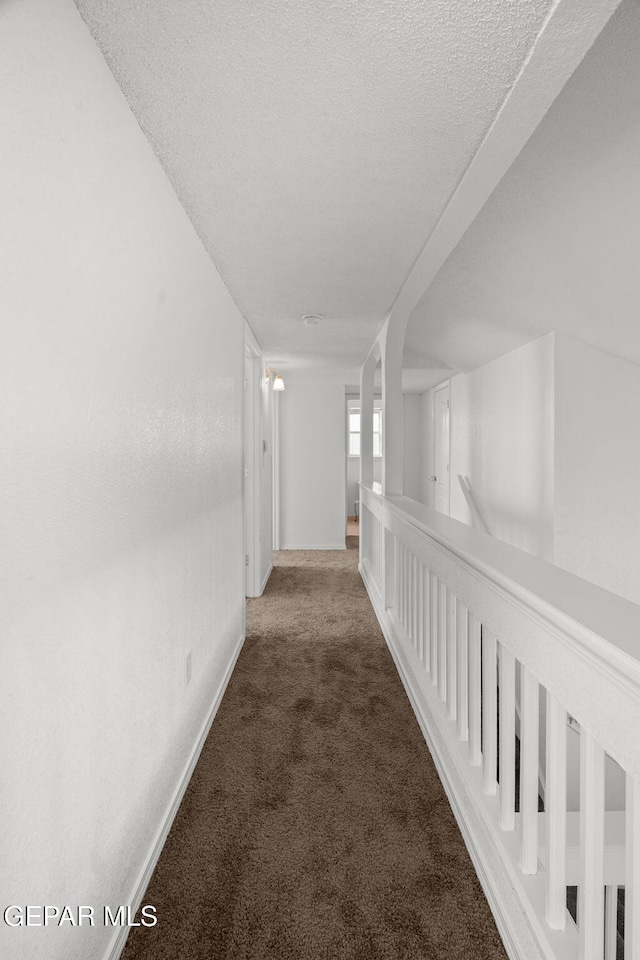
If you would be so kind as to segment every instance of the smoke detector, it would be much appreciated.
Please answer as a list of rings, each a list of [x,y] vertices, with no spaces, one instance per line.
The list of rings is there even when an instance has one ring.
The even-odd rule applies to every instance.
[[[307,327],[319,325],[323,319],[323,315],[313,314],[303,315],[301,319]]]

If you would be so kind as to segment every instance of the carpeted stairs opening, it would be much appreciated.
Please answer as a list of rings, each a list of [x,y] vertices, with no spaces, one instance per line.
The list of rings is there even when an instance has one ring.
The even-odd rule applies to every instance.
[[[356,538],[349,538],[347,551],[288,551],[275,554],[275,566],[264,596],[249,602],[246,642],[143,902],[156,906],[158,926],[132,929],[123,960],[393,960],[507,960],[503,946],[447,800],[358,573]]]

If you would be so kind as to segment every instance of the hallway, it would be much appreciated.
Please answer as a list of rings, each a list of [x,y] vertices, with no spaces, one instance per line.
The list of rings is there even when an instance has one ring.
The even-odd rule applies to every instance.
[[[471,3],[190,0],[15,0],[0,4],[3,189],[2,451],[2,827],[0,957],[16,960],[241,960],[503,958],[518,960],[615,960],[617,907],[625,890],[625,955],[640,960],[640,445],[640,354],[637,253],[640,243],[640,4],[635,0],[479,0]],[[360,555],[345,546],[346,515],[359,515]],[[153,926],[128,929],[142,903],[157,910]],[[567,909],[567,888],[577,889],[578,924]]]
[[[123,960],[249,960],[403,960],[498,960],[505,955],[495,925],[357,569],[357,537],[347,537],[347,551],[280,551],[264,597],[249,601],[246,642],[143,902],[156,906],[158,926],[132,929]]]

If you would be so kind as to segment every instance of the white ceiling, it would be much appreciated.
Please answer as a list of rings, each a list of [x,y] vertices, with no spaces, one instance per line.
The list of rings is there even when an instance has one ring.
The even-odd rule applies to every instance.
[[[413,351],[428,351],[442,364],[466,371],[552,330],[558,330],[640,364],[640,304],[638,274],[640,236],[640,6],[636,0],[625,0],[602,32],[486,205],[463,237],[412,314],[407,331],[407,343]]]
[[[193,223],[266,353],[277,361],[339,356],[344,363],[360,363],[514,82],[555,0],[260,0],[76,0],[81,11]],[[327,320],[314,328],[304,326],[301,314],[321,313]],[[454,355],[443,347],[439,361],[451,363]]]

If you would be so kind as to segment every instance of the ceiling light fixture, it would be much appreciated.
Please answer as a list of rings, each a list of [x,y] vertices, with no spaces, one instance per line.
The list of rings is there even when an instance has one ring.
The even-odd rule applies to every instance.
[[[272,386],[272,390],[280,392],[285,390],[285,385],[282,377],[276,369],[267,369],[265,375],[265,381],[267,385],[270,382],[271,374],[274,374],[274,378]]]
[[[309,315],[302,315],[301,319],[307,327],[317,325],[324,319],[322,315],[316,314],[311,314]]]

